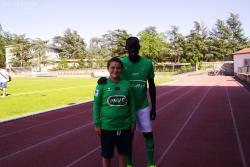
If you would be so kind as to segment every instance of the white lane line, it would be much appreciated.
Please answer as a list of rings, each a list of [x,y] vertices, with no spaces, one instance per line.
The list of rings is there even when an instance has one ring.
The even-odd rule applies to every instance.
[[[64,136],[69,135],[69,134],[82,129],[89,126],[93,124],[93,122],[90,122],[86,124],[77,128],[72,129],[61,134],[54,137],[52,137],[36,144],[30,146],[15,152],[7,155],[0,158],[0,162],[1,161],[14,156],[21,153],[34,148],[46,143],[50,142]]]
[[[211,88],[211,85],[209,88],[198,103],[195,107],[194,109],[189,116],[182,126],[177,133],[168,146],[165,150],[160,157],[157,162],[157,166],[158,165],[162,162],[163,159],[172,147],[176,141],[177,139],[183,131],[186,126],[189,122],[194,114],[196,112],[200,105],[206,97]]]
[[[100,146],[99,146],[95,148],[90,151],[84,155],[74,161],[67,165],[66,166],[66,167],[70,167],[77,163],[86,158],[97,151],[97,150],[101,148]]]
[[[51,121],[45,122],[47,123],[43,123],[36,125],[31,126],[27,128],[26,128],[16,131],[1,135],[0,134],[0,138],[5,137],[16,134],[22,132],[24,132],[33,128],[34,128],[50,124],[51,123],[57,122],[57,121],[73,117],[74,116],[78,115],[81,113],[76,113],[78,114],[75,114],[67,116],[62,117]]]
[[[243,167],[247,167],[246,159],[245,156],[242,145],[240,138],[239,132],[235,118],[231,102],[229,95],[228,88],[226,85],[226,87],[225,90],[226,88],[227,99],[229,106],[230,111],[233,123],[234,128],[237,141],[238,147],[240,154]]]
[[[58,91],[70,89],[73,89],[85,87],[94,86],[94,84],[90,84],[92,85],[77,86],[73,87],[68,87],[56,89],[45,90],[41,90],[37,91],[27,92],[17,94],[13,94],[10,96],[16,96],[27,95],[39,93],[44,93]]]
[[[190,83],[187,83],[189,84],[178,86],[176,86],[177,88],[169,90],[169,91],[163,93],[156,97],[159,98],[167,94],[170,94],[182,88],[186,87],[190,85]]]
[[[191,89],[179,96],[176,96],[178,97],[173,100],[162,106],[161,108],[157,109],[157,113],[161,113],[165,108],[171,104],[175,103],[175,102],[186,95],[190,92],[196,88],[191,88]]]
[[[45,110],[39,111],[34,113],[28,114],[21,116],[17,117],[4,120],[0,120],[0,127],[5,125],[5,123],[6,123],[17,120],[23,118],[34,116],[36,116],[40,114],[51,112],[59,112],[59,109],[65,109],[75,106],[87,103],[92,101],[94,100],[89,100],[79,103],[74,104],[69,106],[69,105],[62,106],[58,107]]]

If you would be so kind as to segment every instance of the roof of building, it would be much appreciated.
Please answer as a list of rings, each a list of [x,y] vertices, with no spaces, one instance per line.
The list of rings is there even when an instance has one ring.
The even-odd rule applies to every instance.
[[[250,53],[250,48],[245,48],[243,49],[238,51],[234,53],[233,54],[233,55],[246,54]]]

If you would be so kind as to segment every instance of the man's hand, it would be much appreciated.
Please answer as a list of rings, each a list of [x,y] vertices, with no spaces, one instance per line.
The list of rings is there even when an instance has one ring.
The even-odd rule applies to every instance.
[[[105,77],[100,77],[97,82],[100,86],[100,84],[103,85],[107,83],[107,78]]]
[[[102,135],[101,134],[101,128],[95,128],[95,131],[98,136]]]
[[[150,118],[151,120],[155,120],[156,118],[156,113],[155,109],[151,109],[150,114]]]

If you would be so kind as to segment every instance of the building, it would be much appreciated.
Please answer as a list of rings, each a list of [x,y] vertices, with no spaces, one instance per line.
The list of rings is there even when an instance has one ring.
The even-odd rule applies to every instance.
[[[46,45],[45,48],[45,53],[44,58],[45,56],[49,63],[45,65],[41,64],[41,67],[39,67],[43,71],[47,71],[45,70],[50,69],[56,66],[60,60],[59,53],[60,49],[58,47],[51,45]],[[15,57],[12,51],[15,46],[14,45],[10,45],[5,47],[6,59],[6,66],[8,67],[12,67],[12,63],[11,63],[14,57]],[[39,71],[38,67],[37,66],[34,66],[32,67],[34,71]],[[34,51],[31,49],[30,53],[32,54]],[[36,61],[34,58],[33,61]]]
[[[246,48],[241,50],[240,50],[234,53],[233,52],[234,62],[234,72],[235,74],[240,73],[249,73],[250,71],[249,72],[250,62],[250,48]]]

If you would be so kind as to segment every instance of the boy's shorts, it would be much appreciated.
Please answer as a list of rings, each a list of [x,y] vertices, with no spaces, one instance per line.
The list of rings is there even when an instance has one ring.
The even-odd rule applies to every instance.
[[[137,130],[143,133],[144,132],[152,132],[152,123],[150,119],[150,110],[151,110],[149,106],[148,107],[141,109],[139,109],[136,113],[136,120],[137,118],[136,122]]]
[[[0,82],[0,88],[7,88],[7,82]]]
[[[128,130],[103,130],[102,128],[101,133],[101,156],[107,159],[111,159],[113,156],[115,146],[116,146],[118,153],[122,155],[130,155],[132,151],[132,134],[130,129]]]

